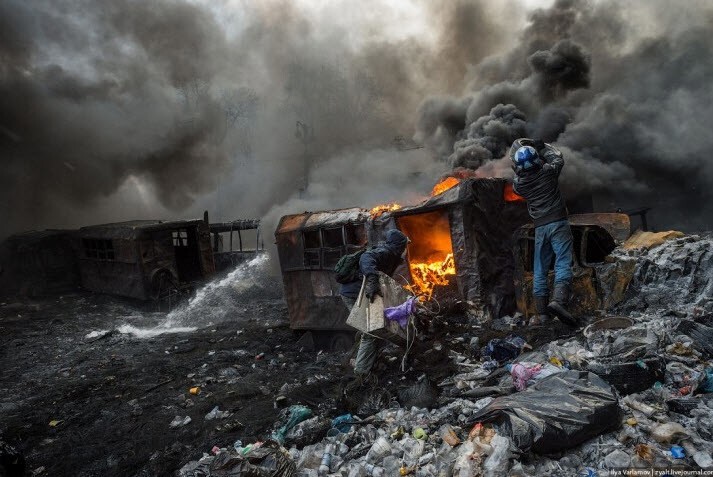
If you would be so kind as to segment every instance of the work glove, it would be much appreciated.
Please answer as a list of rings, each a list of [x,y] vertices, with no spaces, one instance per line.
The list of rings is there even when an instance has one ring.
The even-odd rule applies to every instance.
[[[384,297],[383,296],[380,287],[378,274],[371,274],[366,276],[365,296],[369,299],[370,303],[373,303],[377,295]]]

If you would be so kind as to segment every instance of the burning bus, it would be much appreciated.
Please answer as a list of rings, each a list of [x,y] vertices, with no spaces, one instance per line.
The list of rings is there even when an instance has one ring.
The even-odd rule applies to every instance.
[[[510,185],[505,179],[475,178],[462,179],[448,178],[434,187],[433,196],[420,204],[386,212],[374,217],[369,226],[369,243],[376,243],[388,228],[398,228],[410,238],[407,253],[408,276],[406,288],[423,300],[450,296],[479,308],[491,315],[498,316],[515,311],[515,292],[513,283],[514,257],[512,252],[514,232],[529,220],[524,202],[512,193]]]
[[[333,267],[341,256],[365,245],[373,246],[383,239],[386,231],[395,227],[405,233],[411,241],[407,247],[406,267],[394,274],[393,279],[421,301],[437,300],[440,304],[457,304],[488,317],[499,317],[519,311],[527,315],[532,314],[532,269],[534,230],[523,199],[515,194],[507,180],[494,178],[448,177],[435,186],[430,198],[417,205],[403,207],[397,204],[384,204],[368,211],[358,208],[290,215],[282,218],[276,232],[276,241],[292,329],[328,331],[345,331],[347,311],[339,298],[339,286],[333,278]],[[608,308],[620,301],[633,274],[632,265],[624,258],[611,259],[610,252],[629,236],[629,217],[624,214],[579,214],[569,216],[574,238],[574,312],[589,313]]]
[[[466,179],[455,182],[421,204],[405,207],[394,204],[376,207],[370,211],[357,208],[282,216],[275,233],[287,304],[292,328],[325,331],[348,330],[345,321],[347,311],[339,296],[339,286],[334,279],[333,268],[341,256],[366,245],[375,245],[383,239],[386,230],[397,227],[412,240],[407,248],[407,262],[404,274],[395,273],[394,278],[415,295],[427,300],[447,295],[476,305],[495,315],[512,312],[515,308],[513,237],[515,231],[529,220],[524,203],[513,195],[505,179]]]

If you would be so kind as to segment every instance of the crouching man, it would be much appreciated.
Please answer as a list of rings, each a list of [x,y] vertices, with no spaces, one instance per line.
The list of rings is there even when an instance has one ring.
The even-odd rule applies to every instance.
[[[564,165],[563,155],[558,149],[540,140],[523,138],[515,140],[510,151],[510,155],[515,173],[513,188],[516,193],[526,199],[529,214],[534,222],[535,236],[533,294],[538,316],[532,320],[530,324],[541,324],[548,321],[550,312],[570,326],[578,326],[578,320],[571,315],[567,309],[571,297],[572,279],[572,233],[569,225],[567,208],[560,192],[558,181],[559,175]],[[551,301],[548,286],[548,270],[554,258],[554,292]]]
[[[357,280],[342,285],[340,292],[344,302],[350,310],[354,305],[362,285],[362,277],[366,277],[365,294],[366,298],[373,302],[377,295],[383,296],[380,288],[378,272],[391,276],[403,260],[408,238],[398,230],[390,230],[386,232],[385,241],[373,248],[362,253],[359,259],[359,272]],[[362,333],[353,371],[358,378],[363,378],[370,373],[377,355],[377,337],[366,333]]]

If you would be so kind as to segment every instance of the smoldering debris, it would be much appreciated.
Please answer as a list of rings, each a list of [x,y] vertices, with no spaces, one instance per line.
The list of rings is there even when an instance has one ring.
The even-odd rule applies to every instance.
[[[388,369],[377,364],[378,385],[368,380],[344,390],[347,400],[359,404],[378,396],[383,404],[373,411],[334,409],[332,414],[322,406],[309,408],[296,404],[283,410],[271,429],[291,429],[280,442],[282,456],[293,464],[273,475],[414,476],[577,475],[611,475],[611,470],[626,468],[643,472],[657,468],[706,469],[712,467],[710,426],[713,421],[713,369],[710,365],[709,335],[713,334],[713,301],[690,298],[710,287],[711,260],[701,261],[697,250],[709,249],[710,236],[672,237],[646,247],[629,248],[629,255],[637,260],[637,273],[632,286],[652,289],[686,296],[667,302],[652,302],[640,309],[636,298],[620,309],[637,308],[627,315],[593,321],[582,333],[550,339],[512,318],[509,323],[532,344],[529,351],[523,338],[514,334],[503,340],[493,339],[478,352],[468,341],[477,331],[461,329],[456,318],[449,319],[449,333],[440,341],[415,352],[405,376],[416,377],[427,361],[434,369],[447,370],[437,383],[440,394],[427,405],[410,405],[396,391],[389,402],[389,391],[398,387],[426,394],[433,389],[426,375],[401,386]],[[185,464],[178,473],[181,477],[217,476],[227,468],[240,475],[253,464],[267,472],[274,469],[274,462],[264,460],[265,452],[251,453],[265,444],[238,439]],[[505,341],[511,345],[498,362],[490,351]],[[385,348],[378,363],[387,362],[404,351]],[[691,296],[680,293],[694,283]],[[268,453],[279,443],[268,440]],[[691,263],[677,267],[690,257]]]

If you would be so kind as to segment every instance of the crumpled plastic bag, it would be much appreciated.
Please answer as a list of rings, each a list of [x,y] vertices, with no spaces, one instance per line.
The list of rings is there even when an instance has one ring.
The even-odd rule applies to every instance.
[[[545,454],[557,452],[574,447],[596,436],[620,426],[621,422],[621,411],[618,405],[618,398],[611,386],[595,374],[584,371],[567,370],[543,379],[524,391],[507,396],[499,397],[471,417],[471,423],[480,422],[495,422],[499,427],[499,432],[512,438],[515,446],[523,452],[532,451]]]
[[[271,434],[270,438],[284,445],[286,433],[297,424],[311,417],[313,412],[308,407],[299,405],[292,405],[287,410],[283,410],[280,417],[280,421],[285,423],[279,427]]]
[[[481,352],[481,356],[485,358],[490,358],[500,363],[512,360],[519,356],[526,342],[522,337],[515,335],[509,335],[503,339],[491,339],[486,346],[484,346]]]
[[[291,459],[287,451],[274,442],[268,441],[260,447],[252,450],[246,455],[242,455],[233,450],[220,452],[217,456],[205,457],[199,461],[186,464],[178,473],[179,477],[292,477],[296,475],[296,465]]]
[[[524,391],[527,387],[528,381],[532,380],[542,369],[542,365],[537,363],[519,362],[508,366],[507,368],[510,372],[512,377],[514,386],[517,391]]]
[[[388,320],[397,322],[401,328],[405,328],[408,324],[409,318],[414,312],[416,307],[416,297],[410,297],[402,304],[394,307],[384,308],[384,315]]]

